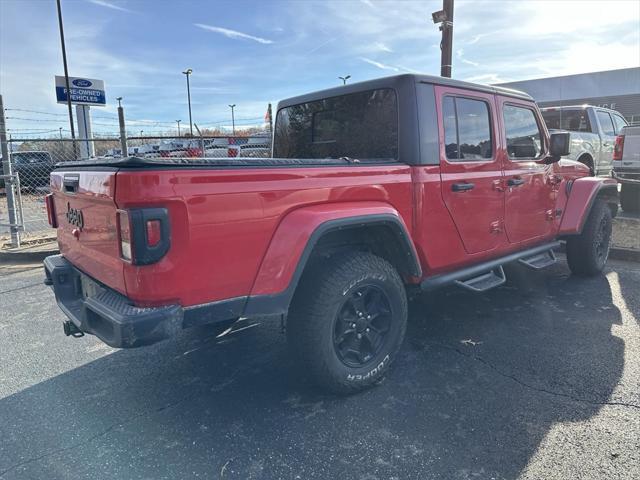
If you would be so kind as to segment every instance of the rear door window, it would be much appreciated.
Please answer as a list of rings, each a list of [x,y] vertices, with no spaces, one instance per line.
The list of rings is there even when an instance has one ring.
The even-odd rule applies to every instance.
[[[506,104],[503,108],[503,114],[507,152],[510,159],[520,160],[529,159],[535,159],[541,156],[543,148],[541,130],[536,118],[534,111],[529,108]]]
[[[493,158],[493,143],[490,122],[489,106],[485,101],[461,97],[444,96],[443,101],[443,124],[445,136],[445,148],[446,158],[450,161],[484,161]]]
[[[277,115],[274,139],[274,157],[279,158],[335,158],[348,157],[362,161],[383,161],[398,160],[398,118],[396,94],[393,89],[378,89],[312,101],[280,109]]]
[[[579,132],[592,132],[591,127],[586,110],[565,110],[559,109],[557,110],[546,110],[542,112],[542,114],[548,129],[558,129]]]
[[[615,135],[615,130],[610,115],[606,112],[598,109],[596,113],[603,132],[605,134],[611,136]]]
[[[626,121],[622,116],[615,114],[613,114],[612,117],[614,121],[615,130],[616,134],[619,134],[623,127],[627,126],[627,122]]]

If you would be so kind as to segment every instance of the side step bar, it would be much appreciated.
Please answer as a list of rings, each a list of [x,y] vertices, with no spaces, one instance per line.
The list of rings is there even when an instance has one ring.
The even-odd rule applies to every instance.
[[[506,282],[506,277],[502,265],[492,270],[466,280],[456,280],[454,283],[462,287],[475,292],[482,292],[501,285]]]
[[[547,267],[556,263],[557,260],[553,250],[550,250],[528,257],[517,260],[522,264],[526,266],[535,270],[539,270]]]
[[[480,263],[463,269],[426,278],[420,284],[422,290],[429,291],[451,284],[456,284],[477,292],[481,292],[502,284],[506,280],[502,265],[523,259],[524,264],[533,268],[542,268],[556,262],[552,250],[560,246],[559,240],[549,243]],[[554,261],[550,263],[552,257]]]

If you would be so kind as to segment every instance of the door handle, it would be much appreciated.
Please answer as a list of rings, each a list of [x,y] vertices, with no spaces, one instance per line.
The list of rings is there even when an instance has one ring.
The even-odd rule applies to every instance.
[[[514,178],[510,178],[507,182],[507,186],[511,187],[523,185],[525,182],[525,180],[521,178],[516,177]]]
[[[466,183],[453,183],[451,187],[452,191],[457,192],[462,192],[466,191],[471,190],[475,187],[475,183],[468,183],[464,182]]]

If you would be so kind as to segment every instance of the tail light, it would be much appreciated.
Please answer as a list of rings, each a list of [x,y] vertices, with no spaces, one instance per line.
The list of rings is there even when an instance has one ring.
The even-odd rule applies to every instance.
[[[616,137],[613,155],[613,160],[617,160],[618,161],[622,160],[623,156],[624,142],[624,135],[619,135]]]
[[[228,148],[228,157],[237,157],[238,155],[238,150],[235,148]]]
[[[135,265],[147,265],[158,262],[168,251],[171,243],[168,211],[164,208],[146,208],[142,209],[118,210],[118,233],[121,258]]]
[[[45,196],[45,202],[47,214],[48,224],[53,228],[57,228],[58,226],[57,220],[55,212],[55,207],[53,195],[54,194],[50,193]]]
[[[131,234],[131,229],[128,212],[124,211],[118,211],[117,215],[118,221],[118,226],[117,224],[120,247],[120,252],[121,258],[128,261],[132,261]]]

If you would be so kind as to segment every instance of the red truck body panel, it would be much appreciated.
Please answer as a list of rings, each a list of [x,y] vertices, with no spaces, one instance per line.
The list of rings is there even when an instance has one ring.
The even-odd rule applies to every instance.
[[[117,190],[109,189],[97,199],[107,204],[114,219],[105,222],[105,214],[94,219],[110,226],[109,249],[103,253],[93,239],[96,233],[89,223],[76,240],[63,216],[59,218],[60,229],[59,240],[63,254],[71,251],[74,265],[97,280],[117,289],[142,307],[178,302],[182,307],[249,295],[266,251],[280,222],[293,210],[320,204],[326,206],[354,203],[351,214],[360,214],[354,204],[361,202],[365,212],[372,202],[386,212],[394,212],[410,228],[412,220],[411,168],[405,165],[364,165],[355,167],[333,167],[212,170],[208,169],[121,171],[117,172]],[[118,252],[115,224],[116,204],[118,209],[161,206],[168,209],[171,221],[171,248],[162,261],[149,266],[136,266],[122,260]],[[90,220],[103,206],[78,204],[81,195],[69,196],[56,186],[68,172],[55,172],[54,195],[57,212],[68,202],[85,207],[85,217]],[[292,272],[285,267],[270,289],[265,286],[260,287],[260,291],[272,293],[286,282]],[[100,172],[90,178],[105,184],[112,182],[112,175]],[[271,251],[264,268],[268,269],[276,251]],[[292,253],[302,245],[287,245],[285,249]],[[308,226],[296,225],[300,231],[309,231]],[[88,239],[92,239],[89,247],[83,248]]]

